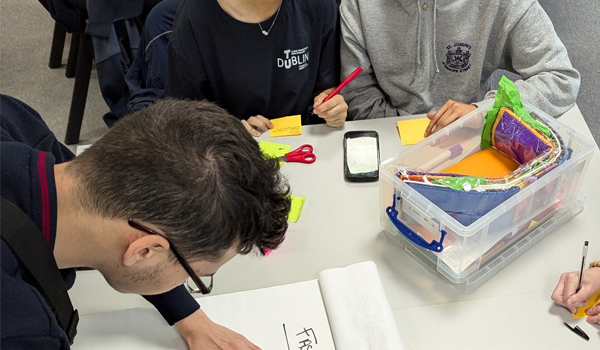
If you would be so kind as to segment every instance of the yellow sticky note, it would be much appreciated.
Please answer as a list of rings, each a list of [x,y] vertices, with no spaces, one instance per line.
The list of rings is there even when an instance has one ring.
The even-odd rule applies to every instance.
[[[424,139],[424,134],[426,129],[429,124],[429,118],[419,118],[421,119],[401,120],[397,122],[399,135],[403,146],[411,145],[415,144]]]
[[[270,120],[274,127],[270,131],[270,137],[294,136],[302,134],[301,115],[295,115],[293,116],[289,116]]]
[[[259,147],[261,151],[266,157],[271,158],[277,158],[283,156],[291,150],[291,145],[277,143],[261,140],[259,143]],[[284,162],[280,161],[280,165]]]
[[[302,209],[305,199],[305,195],[302,196],[304,197],[293,196],[295,195],[290,195],[291,201],[291,207],[290,211],[288,215],[288,221],[297,222],[298,219]]]
[[[574,319],[585,318],[590,317],[584,311],[595,306],[599,303],[600,303],[600,290],[593,295],[588,299],[588,302],[586,306],[578,308],[576,313],[572,315]]]

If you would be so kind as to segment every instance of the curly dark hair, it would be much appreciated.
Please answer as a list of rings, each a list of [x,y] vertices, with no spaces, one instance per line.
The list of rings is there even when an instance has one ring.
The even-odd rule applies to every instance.
[[[290,209],[289,186],[280,173],[278,161],[264,158],[257,143],[238,120],[222,108],[207,102],[168,99],[156,103],[147,108],[127,116],[119,122],[102,138],[69,164],[67,169],[80,183],[78,192],[79,204],[87,211],[105,218],[125,220],[131,218],[152,224],[159,228],[187,259],[217,261],[222,257],[225,251],[236,245],[239,253],[246,254],[256,249],[263,255],[267,249],[275,249],[282,243],[288,226],[287,216]]]

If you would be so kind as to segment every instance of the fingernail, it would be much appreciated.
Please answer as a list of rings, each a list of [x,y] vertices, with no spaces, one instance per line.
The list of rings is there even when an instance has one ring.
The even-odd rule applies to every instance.
[[[577,310],[573,308],[569,308],[570,312],[573,314],[574,314],[578,311]]]

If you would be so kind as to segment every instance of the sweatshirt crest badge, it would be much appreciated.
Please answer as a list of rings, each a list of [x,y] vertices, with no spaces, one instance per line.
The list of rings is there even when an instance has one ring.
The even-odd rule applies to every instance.
[[[470,49],[471,51],[471,45],[464,43],[456,43],[453,45],[449,45],[445,48],[447,49],[446,58],[445,62],[443,63],[444,67],[450,71],[459,73],[468,71],[471,67],[469,60],[471,56]]]

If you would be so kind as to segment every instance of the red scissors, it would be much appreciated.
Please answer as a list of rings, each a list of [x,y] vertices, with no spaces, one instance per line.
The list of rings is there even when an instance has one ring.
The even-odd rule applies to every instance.
[[[313,152],[313,145],[305,144],[292,151],[287,153],[283,156],[277,158],[278,161],[293,162],[298,162],[308,164],[310,164],[316,161],[316,156]]]

